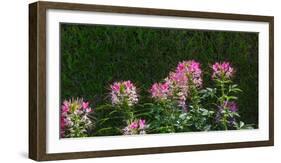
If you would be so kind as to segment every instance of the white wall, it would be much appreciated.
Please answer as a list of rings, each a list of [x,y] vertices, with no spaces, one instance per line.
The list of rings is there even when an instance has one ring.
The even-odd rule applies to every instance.
[[[31,160],[27,159],[28,143],[28,3],[33,2],[32,0],[2,0],[0,6],[0,18],[1,22],[0,29],[0,96],[0,162],[10,162],[14,161],[21,162],[30,162]],[[279,45],[281,42],[281,18],[280,5],[277,0],[183,0],[79,0],[57,0],[65,2],[73,2],[115,5],[175,9],[203,11],[223,12],[247,14],[270,15],[275,16],[275,111],[275,147],[266,147],[209,151],[151,155],[118,157],[79,160],[82,162],[120,162],[124,163],[141,162],[179,162],[183,161],[188,162],[203,162],[216,161],[217,163],[224,162],[229,163],[263,161],[278,162],[281,158],[280,126],[281,122],[279,118],[281,114],[279,110],[281,103],[278,103],[281,92],[281,86],[277,83],[281,83],[281,74],[277,71],[281,69],[281,64],[278,63],[281,59],[279,54],[281,49]],[[70,160],[65,162],[71,162],[74,160]]]

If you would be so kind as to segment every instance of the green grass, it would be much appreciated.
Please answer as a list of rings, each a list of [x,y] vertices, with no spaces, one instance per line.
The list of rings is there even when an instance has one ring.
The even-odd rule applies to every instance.
[[[94,107],[109,101],[108,95],[109,91],[109,86],[112,82],[120,80],[130,80],[134,82],[139,89],[142,103],[148,101],[148,91],[152,84],[161,80],[167,76],[169,72],[174,69],[179,61],[193,59],[201,63],[204,73],[204,87],[211,87],[213,83],[210,79],[211,70],[210,65],[217,61],[230,61],[236,70],[235,81],[243,91],[239,97],[239,112],[241,116],[241,120],[247,123],[258,124],[258,33],[234,32],[206,31],[179,29],[154,28],[116,26],[88,25],[62,24],[61,27],[61,100],[67,99],[73,97],[82,97],[87,100],[89,100]]]

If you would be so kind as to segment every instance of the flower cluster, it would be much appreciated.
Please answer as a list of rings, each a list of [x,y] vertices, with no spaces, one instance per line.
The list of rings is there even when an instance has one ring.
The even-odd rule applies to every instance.
[[[88,117],[87,118],[88,114],[93,110],[89,107],[89,102],[84,102],[83,99],[70,99],[72,100],[64,101],[62,107],[61,105],[61,110],[60,129],[60,133],[61,137],[77,137],[86,136],[87,134],[87,130],[90,126],[91,128],[92,123]]]
[[[178,101],[178,105],[182,107],[185,111],[186,109],[186,102],[190,87],[193,87],[198,88],[202,86],[202,72],[199,63],[193,60],[189,60],[191,61],[184,61],[179,63],[175,71],[174,72],[170,72],[168,77],[165,79],[165,83],[161,84],[162,83],[155,83],[150,90],[153,98],[157,100],[161,100],[166,99],[169,97],[173,99]]]
[[[225,100],[224,104],[225,108],[229,109],[231,112],[237,112],[238,110],[237,104],[233,101],[228,101],[227,103]]]
[[[132,122],[127,125],[129,126],[126,126],[123,130],[123,134],[126,135],[133,135],[142,134],[146,134],[146,131],[145,131],[148,127],[148,125],[147,125],[145,120],[141,119],[137,120],[135,120]]]
[[[216,123],[219,123],[221,120],[223,116],[223,114],[226,114],[224,110],[227,110],[231,113],[229,114],[233,113],[237,113],[238,111],[238,107],[236,103],[237,102],[231,101],[224,101],[223,106],[221,106],[219,107],[215,117]],[[228,124],[233,125],[236,120],[234,116],[227,116],[227,118]]]
[[[224,78],[229,79],[234,75],[234,70],[231,66],[229,62],[224,62],[220,63],[216,62],[216,63],[212,65],[213,72],[212,77],[214,79],[218,79],[216,78],[220,79]]]
[[[154,83],[151,88],[150,90],[152,97],[153,98],[159,101],[162,101],[167,99],[169,91],[169,85],[166,81],[166,83]]]
[[[111,100],[113,105],[125,105],[132,106],[138,102],[138,96],[136,90],[136,88],[133,83],[129,80],[128,81],[118,82],[113,83],[110,87],[111,89]]]
[[[193,60],[189,61],[184,61],[179,63],[176,69],[176,74],[182,74],[186,76],[188,78],[189,84],[192,84],[197,87],[201,87],[202,85],[202,75],[201,77],[202,72],[200,67],[200,63]]]

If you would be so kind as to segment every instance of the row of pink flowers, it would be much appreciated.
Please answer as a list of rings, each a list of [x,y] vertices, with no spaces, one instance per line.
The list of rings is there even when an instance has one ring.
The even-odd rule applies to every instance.
[[[183,110],[187,109],[186,103],[191,87],[197,89],[202,87],[202,71],[200,67],[200,63],[193,60],[188,61],[184,61],[179,63],[175,71],[170,72],[168,76],[163,83],[157,83],[153,84],[150,90],[153,99],[157,101],[164,101],[168,99],[177,100],[178,104]],[[230,79],[234,75],[234,70],[231,66],[229,62],[221,62],[223,63],[216,62],[212,67],[213,71],[212,76],[213,79],[217,79],[226,78]]]
[[[174,71],[170,72],[168,76],[163,83],[154,83],[150,90],[152,98],[158,101],[163,101],[169,99],[177,100],[179,105],[184,109],[186,109],[186,101],[189,95],[190,87],[198,89],[202,87],[202,81],[203,83],[202,75],[202,71],[200,67],[200,63],[193,60],[185,61],[179,63]],[[127,81],[115,82],[110,86],[111,90],[111,100],[113,105],[127,104],[128,106],[132,106],[138,102],[138,97],[135,85],[129,80]],[[217,62],[211,66],[213,70],[212,77],[213,79],[218,78],[230,78],[234,75],[234,70],[231,66],[229,62],[223,62],[221,63]]]
[[[170,72],[168,76],[164,80],[164,82],[160,83],[154,83],[150,90],[152,98],[157,101],[161,102],[169,100],[173,100],[177,102],[179,107],[180,107],[185,111],[187,110],[187,106],[186,102],[190,93],[190,89],[201,89],[203,81],[202,78],[202,71],[200,67],[200,63],[193,60],[188,61],[184,61],[179,63],[174,71]],[[83,99],[73,99],[68,101],[64,101],[61,110],[61,136],[66,137],[69,132],[70,134],[73,130],[73,126],[77,126],[81,127],[81,133],[86,132],[88,127],[91,126],[91,122],[88,117],[88,115],[92,110],[90,107],[88,102],[83,101]],[[139,98],[136,87],[130,80],[126,81],[115,82],[110,86],[111,90],[111,99],[112,105],[118,105],[122,106],[126,105],[130,107],[138,103]],[[213,79],[229,79],[234,75],[234,70],[231,66],[229,62],[223,62],[221,63],[217,62],[211,66],[213,71],[212,76]],[[129,123],[128,126],[123,129],[123,133],[126,135],[139,134],[145,134],[145,130],[147,126],[144,119],[139,119]],[[237,110],[236,103],[229,102],[225,104],[230,110],[235,111]]]

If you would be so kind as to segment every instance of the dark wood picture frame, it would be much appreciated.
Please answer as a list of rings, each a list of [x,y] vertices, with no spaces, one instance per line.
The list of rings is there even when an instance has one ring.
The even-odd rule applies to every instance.
[[[274,146],[274,63],[274,17],[268,16],[245,15],[233,14],[202,12],[156,9],[125,7],[107,6],[83,4],[49,2],[36,2],[29,5],[29,158],[40,161],[45,160],[74,159],[82,158],[101,157],[112,156],[133,155],[158,153],[179,152],[192,151],[207,150],[248,147],[269,146]],[[248,21],[265,22],[269,23],[269,104],[269,141],[264,141],[243,142],[235,143],[212,144],[200,145],[176,146],[133,149],[82,152],[50,154],[46,153],[46,72],[46,10],[50,9],[71,10],[117,13],[135,14],[154,15],[200,18]]]

